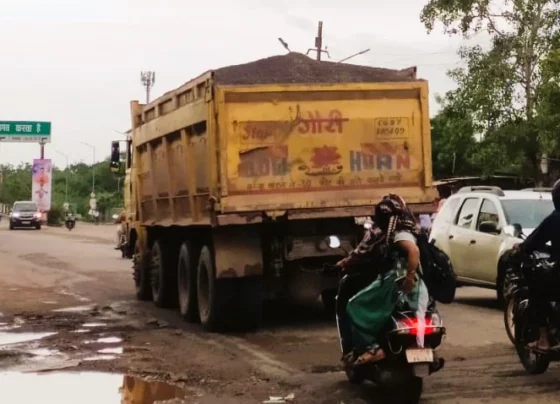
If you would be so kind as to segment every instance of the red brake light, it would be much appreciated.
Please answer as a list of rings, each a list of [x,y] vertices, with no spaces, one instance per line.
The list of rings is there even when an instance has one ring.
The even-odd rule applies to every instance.
[[[416,336],[418,333],[418,318],[408,318],[399,322],[403,328],[409,328],[408,334]],[[434,333],[434,326],[431,318],[425,318],[425,328],[424,335],[429,335]]]

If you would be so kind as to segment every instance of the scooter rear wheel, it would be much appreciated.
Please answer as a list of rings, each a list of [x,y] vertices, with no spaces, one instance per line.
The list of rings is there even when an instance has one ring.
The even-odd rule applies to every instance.
[[[357,385],[362,385],[365,380],[365,376],[361,375],[359,371],[355,371],[357,370],[351,366],[347,366],[345,369],[345,373],[347,378],[350,383]]]
[[[423,379],[419,377],[412,377],[405,386],[399,387],[396,391],[396,396],[393,402],[397,403],[408,404],[419,404],[423,390]]]

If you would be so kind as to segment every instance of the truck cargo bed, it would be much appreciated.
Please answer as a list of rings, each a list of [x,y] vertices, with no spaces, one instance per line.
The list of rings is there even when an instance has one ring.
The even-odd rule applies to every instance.
[[[396,71],[358,66],[318,63],[300,55],[290,55],[209,72],[146,106],[133,103],[133,123],[137,158],[138,192],[142,222],[161,225],[226,224],[256,222],[267,216],[314,217],[369,214],[372,205],[389,192],[399,193],[412,205],[426,207],[436,198],[432,183],[431,147],[427,81],[416,80],[414,70]],[[261,84],[288,80],[301,81],[314,74],[323,81],[330,77],[330,83],[302,84]],[[292,67],[270,72],[273,60],[286,60]],[[250,71],[261,71],[254,79],[260,84],[245,85]],[[348,82],[350,73],[367,82]]]

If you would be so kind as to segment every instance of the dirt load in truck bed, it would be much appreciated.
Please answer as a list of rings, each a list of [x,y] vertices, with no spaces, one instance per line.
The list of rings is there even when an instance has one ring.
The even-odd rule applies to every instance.
[[[253,85],[276,84],[337,83],[356,83],[412,81],[417,80],[415,68],[409,68],[401,70],[396,70],[323,61],[316,61],[302,54],[293,52],[286,55],[275,56],[243,64],[225,67],[214,70],[215,83],[223,85]]]

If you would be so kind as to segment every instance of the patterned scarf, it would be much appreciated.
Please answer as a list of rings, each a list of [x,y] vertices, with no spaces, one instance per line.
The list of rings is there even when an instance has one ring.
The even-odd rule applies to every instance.
[[[376,206],[374,212],[374,222],[371,228],[367,230],[362,240],[356,248],[348,256],[344,261],[345,266],[356,259],[367,255],[381,258],[385,256],[394,239],[395,233],[399,231],[407,231],[417,236],[421,232],[414,216],[407,206],[403,198],[395,194],[389,194],[382,199]]]
[[[379,204],[375,208],[374,224],[376,222],[384,234],[386,244],[391,244],[394,239],[395,233],[401,231],[407,231],[417,236],[420,232],[419,226],[414,216],[406,204],[403,198],[395,194],[389,194],[383,198]]]

